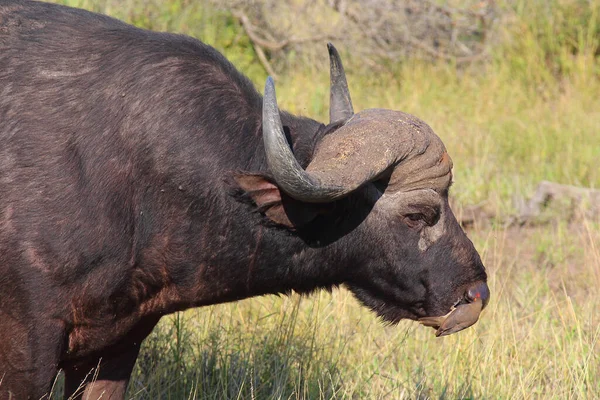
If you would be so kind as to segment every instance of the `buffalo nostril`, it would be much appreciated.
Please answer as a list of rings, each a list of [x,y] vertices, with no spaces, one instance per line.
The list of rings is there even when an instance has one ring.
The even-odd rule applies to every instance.
[[[490,296],[490,292],[488,287],[485,282],[478,282],[478,283],[469,288],[466,293],[466,296],[469,301],[472,302],[478,299],[482,301],[484,308],[489,301]]]

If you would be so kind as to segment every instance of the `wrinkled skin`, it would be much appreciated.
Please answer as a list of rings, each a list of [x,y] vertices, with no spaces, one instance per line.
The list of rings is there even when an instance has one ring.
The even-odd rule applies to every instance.
[[[300,167],[324,182],[357,184],[339,165],[367,165],[367,180],[330,202],[312,202],[290,196],[279,186],[267,162],[263,140],[263,99],[250,82],[215,50],[192,38],[140,30],[103,16],[50,4],[11,0],[0,2],[0,339],[0,398],[39,399],[48,394],[58,370],[65,370],[67,398],[79,387],[89,398],[122,399],[142,341],[163,315],[192,307],[220,303],[271,293],[308,292],[345,284],[364,304],[389,321],[444,315],[465,300],[466,293],[485,286],[486,274],[480,258],[448,207],[452,163],[442,144],[425,123],[407,114],[368,109],[349,118],[326,124],[280,112],[281,122]],[[387,159],[387,152],[407,135],[413,139],[404,154]],[[383,155],[388,164],[373,177],[367,161]],[[352,147],[376,134],[383,142]],[[347,116],[352,108],[342,103],[334,108]],[[98,366],[92,385],[88,373]]]

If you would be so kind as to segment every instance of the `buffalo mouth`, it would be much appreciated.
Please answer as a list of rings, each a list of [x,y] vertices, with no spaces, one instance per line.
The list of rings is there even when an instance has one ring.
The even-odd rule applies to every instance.
[[[419,318],[418,321],[422,324],[434,328],[436,337],[449,335],[465,329],[475,324],[479,319],[481,313],[487,304],[490,296],[489,289],[484,282],[479,282],[466,291],[464,295],[451,308],[447,314],[438,316]]]
[[[480,281],[466,289],[461,296],[457,297],[454,303],[443,308],[447,310],[444,315],[431,316],[432,310],[427,311],[426,302],[412,302],[404,304],[396,299],[382,297],[381,293],[377,293],[359,286],[349,285],[350,289],[358,300],[373,311],[385,322],[394,325],[404,318],[417,321],[424,325],[436,328],[436,336],[445,336],[470,327],[477,322],[482,311],[488,303],[490,294],[487,285],[484,281]]]

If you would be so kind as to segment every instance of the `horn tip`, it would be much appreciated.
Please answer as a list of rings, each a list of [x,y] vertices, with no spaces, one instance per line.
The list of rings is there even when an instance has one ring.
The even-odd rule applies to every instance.
[[[328,51],[330,55],[333,55],[337,53],[337,50],[334,45],[330,42],[328,42],[327,45]]]
[[[265,94],[268,92],[274,92],[274,81],[272,77],[270,76],[268,76],[265,83]]]

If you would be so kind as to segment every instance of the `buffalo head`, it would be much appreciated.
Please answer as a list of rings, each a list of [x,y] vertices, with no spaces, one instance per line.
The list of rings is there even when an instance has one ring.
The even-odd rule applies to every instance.
[[[344,248],[348,258],[339,261],[347,264],[347,273],[343,280],[359,300],[387,321],[396,322],[404,318],[416,319],[444,315],[459,305],[479,301],[483,303],[472,322],[476,321],[480,310],[487,304],[489,297],[485,269],[476,250],[459,225],[449,205],[448,192],[452,179],[452,162],[441,140],[426,123],[411,115],[402,112],[380,109],[368,109],[354,114],[344,71],[338,53],[332,45],[328,45],[331,67],[330,122],[331,129],[317,143],[312,157],[306,168],[302,168],[291,150],[282,125],[272,79],[267,80],[263,104],[263,135],[268,165],[277,185],[286,195],[312,209],[318,204],[331,204],[356,195],[369,210],[356,227],[346,234],[354,244]]]

